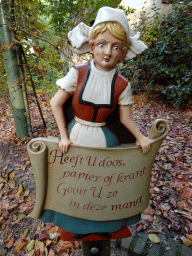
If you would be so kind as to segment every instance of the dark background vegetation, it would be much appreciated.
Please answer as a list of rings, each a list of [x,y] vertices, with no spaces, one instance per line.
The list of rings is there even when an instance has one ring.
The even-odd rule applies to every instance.
[[[139,22],[134,26],[137,30],[142,32],[142,39],[149,47],[141,57],[134,60],[129,61],[129,63],[122,66],[122,70],[124,74],[131,78],[135,77],[135,81],[132,82],[137,85],[137,89],[158,91],[160,93],[164,95],[164,99],[174,105],[178,108],[183,104],[189,103],[192,92],[192,77],[191,73],[192,63],[192,41],[191,32],[192,22],[191,15],[192,7],[189,1],[177,1],[177,3],[173,5],[171,12],[162,16],[159,15],[159,10],[154,4],[153,9],[155,13],[152,18],[144,10],[141,14]]]

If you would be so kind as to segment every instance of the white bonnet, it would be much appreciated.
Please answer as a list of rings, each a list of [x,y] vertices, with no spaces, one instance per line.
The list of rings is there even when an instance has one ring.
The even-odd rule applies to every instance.
[[[103,7],[101,8],[100,8],[97,14],[94,24],[93,24],[91,28],[82,22],[76,26],[73,30],[68,33],[68,38],[72,45],[73,49],[75,53],[80,54],[89,53],[90,51],[89,41],[91,38],[92,31],[95,26],[100,23],[110,21],[115,21],[121,24],[125,31],[127,35],[129,41],[131,41],[131,44],[125,57],[124,60],[128,60],[133,58],[137,55],[141,53],[146,49],[148,48],[140,39],[139,41],[140,34],[139,32],[134,35],[135,36],[130,36],[130,34],[128,22],[127,18],[123,10],[113,8],[109,7]]]

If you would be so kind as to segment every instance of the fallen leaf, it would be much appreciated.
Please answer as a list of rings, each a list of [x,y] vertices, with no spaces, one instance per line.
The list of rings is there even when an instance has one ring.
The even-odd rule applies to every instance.
[[[15,177],[15,173],[13,172],[8,176],[12,179],[16,178]]]
[[[40,250],[40,252],[44,252],[45,250],[45,244],[43,242],[36,240],[35,245],[37,250]]]
[[[4,223],[0,226],[0,230],[4,230],[6,226],[6,223]]]
[[[49,256],[55,256],[55,252],[51,249],[50,248],[48,255]]]
[[[165,211],[163,211],[163,215],[166,219],[168,217],[168,213]]]
[[[12,239],[9,239],[8,243],[7,241],[6,244],[5,244],[7,248],[11,248],[13,246],[14,242],[14,237],[10,238]]]
[[[50,245],[52,242],[51,240],[47,239],[45,243],[46,243],[46,247]]]
[[[141,216],[142,220],[146,220],[152,222],[154,219],[154,217],[150,215],[147,215],[143,213]]]
[[[0,217],[0,224],[1,224],[5,223],[6,219],[4,216],[2,217]]]
[[[192,246],[192,241],[189,239],[185,237],[183,239],[183,243],[187,246]]]
[[[23,233],[24,237],[26,237],[29,231],[30,230],[26,229],[25,230]]]
[[[183,137],[187,140],[190,140],[190,138],[187,134],[183,134],[182,137]]]
[[[154,191],[159,192],[160,192],[160,189],[158,187],[154,187]]]
[[[160,238],[155,234],[152,233],[148,235],[151,242],[154,243],[160,243]]]
[[[25,217],[26,219],[26,215],[24,214],[20,214],[18,217],[19,222],[20,221],[24,219]]]
[[[63,250],[59,252],[58,256],[70,256],[68,253],[67,254],[65,250]]]
[[[157,228],[153,228],[148,230],[147,232],[150,233],[161,233],[162,229],[161,227]]]
[[[183,196],[187,198],[192,198],[192,189],[188,190],[190,189],[184,189],[179,192],[183,195],[181,196]]]
[[[27,189],[24,193],[24,197],[28,196],[30,192],[29,188],[28,191]]]
[[[53,233],[51,233],[50,232],[49,237],[52,241],[57,235],[57,232]]]
[[[151,208],[149,207],[144,210],[144,214],[149,215],[154,215],[155,211]]]
[[[169,209],[171,208],[168,203],[164,203],[166,204],[161,204],[161,209],[163,209],[165,211],[171,210]]]
[[[177,210],[175,210],[175,212],[183,215],[187,218],[191,220],[192,220],[192,218],[191,214],[188,213],[183,211]]]
[[[40,250],[38,249],[39,250],[35,250],[34,254],[35,256],[39,256],[40,254]]]
[[[45,231],[44,233],[41,233],[37,239],[38,241],[42,241],[48,239],[49,239],[49,233],[48,235]]]
[[[77,241],[72,242],[74,243],[74,249],[79,249],[80,247],[79,246],[79,242]]]
[[[28,252],[26,256],[34,256],[35,255],[35,251],[33,250],[29,252],[29,254]]]
[[[69,242],[69,243],[64,246],[63,249],[67,249],[72,247],[73,246],[72,243]]]
[[[188,235],[190,234],[186,234],[186,237],[190,240],[192,241],[192,234]]]
[[[7,210],[9,207],[10,206],[9,203],[5,202],[3,202],[2,208]]]
[[[22,184],[19,184],[19,190],[18,191],[15,195],[15,197],[19,197],[22,193],[23,192],[23,188]]]
[[[56,233],[59,229],[59,227],[57,226],[56,226],[52,227],[52,228],[48,230],[48,233]]]
[[[35,244],[35,240],[31,240],[26,247],[26,248],[29,252],[34,249]]]
[[[188,226],[190,231],[192,231],[192,223],[189,223]]]
[[[7,209],[7,210],[11,210],[17,207],[19,205],[17,204],[12,204],[14,205],[9,205]]]
[[[17,245],[15,248],[15,249],[18,253],[22,248],[24,248],[28,242],[27,240],[21,240]]]

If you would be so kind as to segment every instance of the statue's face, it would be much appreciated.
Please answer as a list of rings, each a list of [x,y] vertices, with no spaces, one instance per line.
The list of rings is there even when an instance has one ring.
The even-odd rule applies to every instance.
[[[93,54],[93,58],[95,66],[99,69],[105,71],[109,71],[115,68],[117,64],[118,63],[122,61],[124,57],[127,52],[127,47],[124,46],[123,42],[112,36],[108,30],[103,33],[98,34],[98,35],[95,39],[90,42],[91,53]]]

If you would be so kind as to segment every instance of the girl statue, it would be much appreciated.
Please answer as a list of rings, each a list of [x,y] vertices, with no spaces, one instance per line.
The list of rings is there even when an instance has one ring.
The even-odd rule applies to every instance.
[[[59,87],[59,89],[51,100],[51,106],[60,132],[61,138],[59,145],[59,149],[66,154],[71,143],[78,145],[90,147],[115,147],[119,145],[119,141],[116,135],[107,127],[106,120],[113,112],[116,106],[119,105],[119,113],[120,121],[134,136],[136,140],[136,144],[141,146],[143,154],[150,152],[150,144],[147,138],[141,134],[135,125],[131,117],[131,105],[132,103],[131,86],[127,79],[118,72],[116,65],[122,61],[131,59],[145,50],[147,46],[139,40],[139,32],[131,38],[128,23],[125,13],[121,10],[108,7],[101,7],[98,12],[94,24],[90,28],[82,22],[67,34],[74,50],[77,54],[92,53],[92,59],[88,62],[74,65],[69,72],[64,78],[59,79],[56,83]],[[76,218],[47,210],[43,214],[42,220],[46,222],[53,222],[57,225],[70,232],[77,234],[85,234],[102,232],[113,232],[119,230],[124,226],[130,224],[134,224],[140,220],[140,214],[130,218],[111,221],[93,221]],[[75,118],[67,125],[64,113],[64,105],[72,94],[72,104],[75,114]]]

